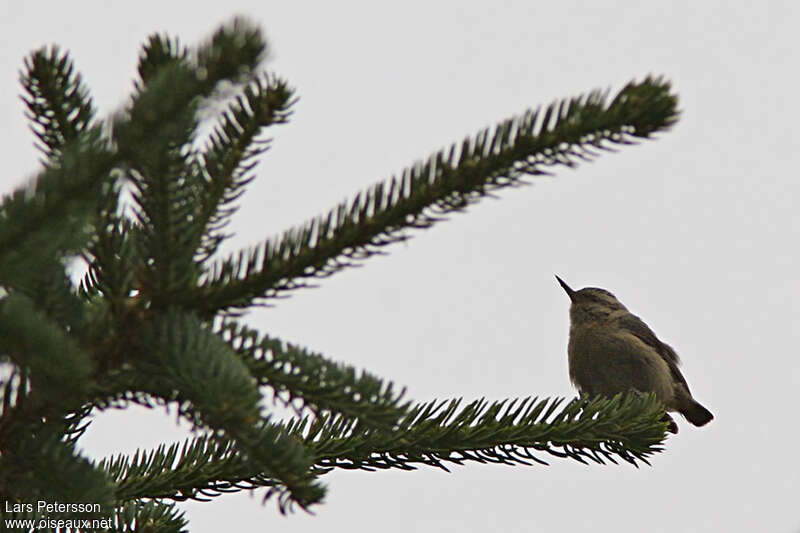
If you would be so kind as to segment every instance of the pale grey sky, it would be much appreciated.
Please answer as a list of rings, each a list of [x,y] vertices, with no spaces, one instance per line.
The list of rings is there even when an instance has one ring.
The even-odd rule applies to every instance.
[[[701,430],[679,420],[680,430],[648,467],[582,465],[554,458],[549,467],[464,466],[448,474],[426,467],[414,472],[340,472],[324,477],[330,493],[314,517],[299,513],[287,518],[245,494],[185,505],[194,533],[226,529],[275,531],[443,531],[800,532],[797,391],[800,386],[800,276],[800,234],[797,76],[800,6],[797,2],[382,2],[240,2],[3,2],[0,15],[4,51],[0,59],[0,137],[4,151],[3,192],[35,172],[37,157],[18,97],[17,73],[27,52],[52,42],[70,50],[103,115],[120,107],[130,92],[139,47],[150,32],[165,30],[193,44],[236,13],[262,24],[274,47],[270,69],[289,79],[301,97],[291,124],[273,130],[274,148],[265,155],[231,228],[239,232],[231,247],[250,245],[315,215],[436,150],[537,104],[658,74],[671,78],[681,99],[682,118],[672,132],[588,164],[485,201],[374,259],[246,317],[251,325],[407,386],[411,398],[571,396],[566,361],[568,300],[552,276],[557,273],[575,288],[593,284],[611,290],[683,356],[683,371],[695,395],[717,418]],[[134,409],[101,415],[84,439],[84,449],[97,457],[184,438],[187,433],[162,413]]]

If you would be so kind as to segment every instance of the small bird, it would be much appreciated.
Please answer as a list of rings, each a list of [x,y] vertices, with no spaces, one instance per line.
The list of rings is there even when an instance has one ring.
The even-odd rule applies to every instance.
[[[560,277],[556,278],[571,300],[568,354],[570,379],[582,394],[610,396],[631,390],[645,393],[653,392],[668,411],[677,411],[695,426],[703,426],[713,419],[712,413],[693,398],[686,381],[678,368],[679,358],[673,348],[659,340],[653,331],[638,317],[634,315],[609,291],[599,288],[588,287],[577,291],[571,289]],[[669,422],[669,431],[677,434],[677,426],[669,415],[665,415],[665,420]]]

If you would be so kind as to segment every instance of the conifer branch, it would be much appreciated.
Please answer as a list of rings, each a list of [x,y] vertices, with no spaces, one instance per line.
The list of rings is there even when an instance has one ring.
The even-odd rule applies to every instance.
[[[137,451],[132,457],[122,456],[104,459],[95,466],[105,471],[116,484],[115,495],[119,503],[145,498],[151,499],[182,501],[188,500],[207,501],[221,494],[266,487],[270,490],[264,500],[279,494],[279,505],[282,511],[290,510],[295,500],[283,482],[272,477],[257,463],[251,460],[234,440],[208,434],[169,447],[161,446],[149,452]],[[308,495],[316,501],[322,496],[319,485],[314,485],[316,493]],[[308,475],[311,479],[317,473],[311,470]],[[306,508],[309,502],[303,502],[302,507]],[[275,452],[270,448],[269,453]]]
[[[138,226],[137,231],[141,238],[136,241],[140,248],[138,254],[143,263],[139,281],[143,290],[158,308],[163,308],[180,289],[192,282],[194,275],[192,238],[193,217],[197,210],[197,177],[186,171],[191,157],[188,148],[197,125],[196,112],[198,103],[195,98],[202,84],[198,82],[196,73],[184,62],[174,62],[163,66],[140,94],[135,98],[127,120],[119,120],[115,126],[115,136],[120,154],[129,168],[128,175],[135,188],[133,197],[137,205],[135,215]]]
[[[57,160],[34,180],[5,198],[0,206],[0,284],[30,298],[37,310],[63,328],[82,333],[85,318],[82,300],[76,295],[65,269],[64,255],[77,252],[86,246],[98,220],[95,211],[98,193],[110,182],[109,174],[113,164],[113,155],[102,147],[102,142],[93,131],[85,134],[61,151]]]
[[[597,150],[610,150],[613,144],[632,144],[636,138],[649,138],[654,132],[668,129],[677,119],[677,97],[671,93],[669,83],[659,78],[648,78],[640,83],[629,83],[610,103],[601,91],[551,104],[542,112],[538,110],[505,121],[492,130],[485,130],[446,151],[440,151],[425,162],[404,170],[400,178],[376,185],[329,212],[254,249],[241,252],[211,266],[198,290],[195,304],[204,317],[216,312],[252,306],[254,301],[276,297],[295,288],[306,286],[305,279],[326,277],[381,252],[385,246],[408,238],[407,228],[427,228],[501,188],[522,184],[525,176],[548,174],[547,168],[558,165],[573,167],[580,161],[589,161],[598,156]]]
[[[613,398],[575,399],[563,406],[562,399],[524,399],[489,403],[481,399],[460,408],[461,400],[435,401],[416,405],[394,429],[361,428],[349,420],[337,416],[308,419],[286,425],[287,431],[303,440],[314,456],[313,474],[319,476],[335,468],[372,471],[382,469],[415,470],[420,464],[446,469],[448,464],[460,465],[471,462],[517,465],[548,464],[537,455],[546,454],[554,457],[601,464],[623,460],[636,466],[661,450],[667,426],[662,420],[663,409],[653,396],[619,395]],[[117,496],[124,501],[136,498],[167,498],[179,501],[190,499],[203,501],[225,493],[262,487],[272,488],[279,484],[275,480],[248,465],[230,442],[206,436],[168,447],[102,461],[98,464],[117,484]]]
[[[653,396],[619,395],[613,398],[579,398],[568,403],[556,415],[556,410],[564,401],[560,399],[498,401],[491,404],[482,399],[471,403],[459,410],[460,400],[422,404],[414,407],[394,431],[356,430],[351,423],[334,417],[328,420],[308,423],[300,422],[297,428],[305,433],[307,427],[306,441],[313,450],[318,467],[373,470],[393,468],[414,469],[416,463],[436,466],[447,470],[445,463],[461,464],[468,462],[515,464],[546,463],[534,455],[539,452],[584,463],[588,460],[602,464],[606,461],[614,463],[621,459],[637,466],[637,461],[648,464],[647,457],[662,450],[660,446],[666,435],[666,424],[662,422],[663,408]]]
[[[83,315],[82,303],[74,294],[60,258],[63,254],[80,250],[89,240],[98,195],[104,186],[108,188],[110,172],[114,164],[114,157],[102,138],[99,127],[89,128],[94,112],[92,103],[87,91],[67,54],[62,55],[56,46],[34,52],[25,62],[25,70],[19,78],[28,96],[23,96],[34,133],[41,143],[37,145],[47,156],[44,170],[38,177],[3,200],[0,211],[4,223],[0,225],[0,282],[30,296],[36,306],[64,327],[79,331]],[[28,267],[35,257],[36,269]]]
[[[141,502],[137,501],[130,501],[117,508],[115,515],[115,531],[122,533],[139,533],[143,531],[150,531],[162,533],[183,533],[187,531],[185,527],[188,523],[183,512],[174,504],[167,504],[156,501]]]
[[[179,40],[165,35],[152,34],[147,40],[141,51],[137,67],[139,78],[134,84],[138,93],[144,92],[146,88],[157,76],[164,67],[171,64],[189,61],[189,52],[188,48],[180,44]]]
[[[395,393],[393,384],[384,382],[366,371],[359,372],[353,367],[335,363],[302,348],[259,333],[229,320],[221,325],[218,332],[234,349],[259,384],[270,387],[276,397],[285,405],[295,405],[298,400],[303,408],[308,408],[317,416],[327,413],[339,414],[345,419],[358,419],[359,425],[392,428],[406,413],[411,402],[402,402],[405,389]]]
[[[151,353],[155,359],[142,359],[135,362],[140,371],[152,378],[152,392],[162,395],[165,388],[174,390],[164,399],[176,401],[182,414],[199,425],[213,429],[231,438],[254,466],[270,474],[281,484],[273,488],[279,496],[282,509],[294,502],[304,508],[322,498],[324,491],[308,472],[313,460],[299,441],[285,433],[280,425],[269,423],[269,417],[260,416],[259,402],[261,397],[246,366],[219,337],[203,327],[199,320],[185,313],[170,311],[164,315],[156,317],[144,327],[140,334],[142,354]]]
[[[210,84],[215,84],[217,80],[230,80],[236,83],[243,83],[252,79],[258,68],[268,53],[268,45],[261,28],[245,18],[236,17],[230,23],[223,25],[215,31],[210,39],[198,47],[196,56],[199,69],[200,78],[206,80]]]
[[[195,283],[196,271],[193,261],[205,225],[196,225],[196,217],[204,211],[202,192],[204,186],[202,173],[193,164],[191,146],[200,119],[197,113],[202,97],[208,97],[220,81],[242,82],[251,79],[266,50],[266,43],[259,28],[238,19],[215,33],[209,41],[199,46],[194,57],[174,41],[156,36],[151,38],[140,59],[139,71],[142,79],[128,109],[117,117],[114,123],[113,134],[121,159],[128,168],[128,176],[134,185],[135,215],[141,228],[140,255],[143,261],[141,281],[142,287],[157,309],[166,307],[180,290]]]
[[[67,253],[79,251],[87,243],[99,191],[108,182],[110,173],[115,163],[113,154],[107,149],[98,128],[91,128],[63,150],[57,165],[46,169],[29,183],[3,198],[0,209],[0,284],[13,284],[14,280],[24,277],[30,257],[37,257],[52,261]]]
[[[200,321],[188,314],[175,310],[170,310],[165,313],[151,317],[136,335],[133,351],[139,351],[138,357],[133,363],[141,373],[160,386],[175,390],[178,397],[187,401],[187,414],[194,412],[195,423],[206,423],[214,427],[222,428],[257,420],[260,415],[259,401],[260,395],[245,365],[235,356],[226,343],[203,326]]]
[[[219,245],[227,236],[222,231],[236,210],[232,203],[239,198],[244,191],[244,187],[255,178],[251,173],[257,164],[256,157],[268,150],[270,139],[258,139],[262,130],[272,125],[286,123],[294,103],[293,92],[283,80],[273,76],[254,80],[220,118],[203,153],[201,169],[206,177],[202,182],[204,188],[200,212],[197,218],[197,261],[200,265],[213,255]]]
[[[10,356],[18,367],[28,369],[34,390],[44,391],[59,404],[70,398],[74,400],[82,397],[91,384],[92,363],[89,356],[75,342],[63,328],[49,321],[47,317],[36,310],[30,298],[18,293],[12,293],[0,302],[0,351]]]
[[[106,512],[113,508],[112,487],[105,472],[91,464],[86,458],[80,456],[73,445],[61,441],[56,428],[40,426],[39,431],[25,433],[11,446],[5,441],[0,460],[0,497],[8,501],[34,502],[41,500],[52,502],[63,502],[74,501],[99,503]]]
[[[79,135],[87,129],[94,115],[94,111],[91,99],[79,73],[75,72],[73,63],[66,52],[62,54],[55,45],[48,50],[44,48],[38,50],[25,60],[25,70],[20,76],[20,82],[28,95],[21,97],[29,110],[26,115],[32,123],[31,128],[41,143],[36,145],[47,157],[46,165],[55,165],[64,146],[78,139]]]
[[[221,480],[214,487],[215,495],[233,489],[254,488],[249,485],[238,485],[252,475],[246,462],[241,459],[233,442],[207,435],[167,446],[162,445],[149,452],[138,451],[131,457],[121,455],[102,460],[96,465],[98,469],[104,470],[116,484],[115,494],[119,501],[124,502],[144,498],[172,499],[180,502],[189,499],[204,500],[212,496],[211,480]]]
[[[137,228],[131,220],[118,216],[114,213],[107,211],[104,218],[103,230],[89,244],[85,255],[89,263],[89,268],[81,283],[80,290],[85,301],[92,303],[87,306],[95,315],[104,315],[107,309],[121,324],[127,309],[126,303],[137,288],[136,274],[139,263],[135,241],[138,234]],[[106,336],[112,324],[104,324],[98,334]],[[110,317],[106,316],[104,322],[109,322]]]

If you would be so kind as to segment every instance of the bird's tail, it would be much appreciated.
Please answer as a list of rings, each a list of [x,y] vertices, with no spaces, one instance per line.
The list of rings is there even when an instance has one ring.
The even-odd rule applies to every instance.
[[[687,406],[680,410],[680,413],[691,423],[696,426],[702,426],[711,421],[714,417],[711,412],[699,403],[692,399]]]

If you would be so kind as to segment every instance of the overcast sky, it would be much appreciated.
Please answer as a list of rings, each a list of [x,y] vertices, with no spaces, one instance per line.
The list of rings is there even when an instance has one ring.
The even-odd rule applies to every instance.
[[[22,114],[17,77],[25,54],[53,42],[70,51],[103,116],[121,107],[130,93],[141,43],[152,31],[166,31],[194,44],[236,13],[262,24],[274,50],[268,68],[289,79],[300,97],[291,124],[273,130],[274,148],[265,155],[231,228],[239,233],[228,249],[255,243],[314,216],[440,148],[538,104],[601,87],[615,90],[650,73],[668,76],[680,96],[681,119],[674,130],[596,161],[490,198],[374,259],[246,317],[249,324],[406,386],[413,400],[574,395],[567,373],[568,300],[552,275],[558,274],[574,287],[607,287],[679,352],[691,391],[717,418],[699,430],[679,418],[680,431],[648,467],[583,465],[553,458],[549,467],[464,466],[449,474],[427,467],[414,472],[338,472],[324,477],[330,494],[314,515],[279,516],[275,505],[244,494],[185,505],[194,533],[224,529],[276,531],[504,531],[800,532],[797,391],[800,385],[800,243],[797,69],[800,4],[793,2],[269,2],[3,2],[0,14],[0,114],[4,169],[1,188],[6,193],[36,171],[38,155]],[[183,439],[189,434],[164,413],[132,409],[100,415],[81,443],[88,454],[97,458]]]

